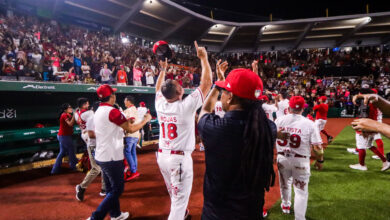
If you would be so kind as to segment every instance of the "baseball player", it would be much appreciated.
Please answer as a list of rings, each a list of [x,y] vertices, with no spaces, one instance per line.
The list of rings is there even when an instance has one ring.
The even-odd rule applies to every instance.
[[[390,168],[390,162],[387,161],[383,154],[376,147],[372,146],[372,143],[376,134],[377,133],[364,133],[357,130],[355,135],[356,141],[356,147],[359,157],[359,163],[348,166],[351,167],[349,168],[365,171],[367,170],[367,166],[365,164],[366,150],[369,149],[377,156],[381,159],[382,163],[382,167],[381,171],[385,171]],[[367,105],[360,105],[359,109],[360,113],[359,118],[363,118],[367,117],[373,120],[378,120],[378,109],[371,102]],[[362,90],[362,94],[367,94],[372,93],[371,91]],[[350,152],[351,152],[351,149],[346,149]],[[355,104],[357,100],[353,100]]]
[[[93,120],[94,112],[97,109],[100,102],[95,103],[93,110],[88,110],[89,104],[87,98],[78,98],[78,104],[79,108],[76,112],[75,118],[80,127],[82,131],[81,138],[86,142],[87,150],[91,166],[91,170],[87,174],[82,182],[76,186],[76,199],[83,202],[85,190],[100,173],[101,169],[97,164],[94,158],[94,151],[96,146],[96,142],[94,130],[94,124]],[[104,179],[102,177],[102,188],[99,196],[105,196],[106,194]]]
[[[382,140],[381,135],[380,133],[376,133],[373,140],[376,142],[378,151],[383,155],[384,155],[384,145]],[[377,107],[377,121],[382,123],[383,114]],[[375,159],[380,159],[380,157],[376,155],[373,155],[372,158]],[[372,91],[376,94],[378,94],[378,91],[376,89],[372,89]],[[371,145],[374,146],[374,144]]]
[[[324,129],[327,121],[328,107],[329,109],[328,104],[325,103],[327,99],[327,97],[326,96],[323,96],[319,97],[319,104],[315,103],[317,102],[313,103],[316,105],[313,108],[313,109],[316,113],[316,118],[315,123],[318,128],[319,131],[325,135],[326,135],[327,139],[327,143],[330,144],[333,139],[333,137],[327,133]]]
[[[279,139],[277,140],[276,145],[278,154],[277,157],[277,162],[279,173],[280,189],[282,202],[281,207],[283,213],[288,214],[290,213],[291,201],[291,185],[293,184],[295,193],[294,204],[295,220],[304,220],[307,207],[308,197],[308,186],[310,175],[310,167],[311,145],[318,158],[314,166],[318,169],[322,169],[323,157],[323,151],[321,146],[322,140],[319,131],[313,122],[302,116],[305,102],[302,96],[294,96],[290,98],[289,107],[290,114],[276,119],[275,123],[277,126],[278,130],[289,133],[289,138],[283,141]]]
[[[187,207],[192,187],[193,177],[193,164],[191,155],[195,147],[195,123],[194,123],[196,111],[203,104],[204,98],[209,91],[212,85],[212,72],[208,60],[206,49],[203,47],[199,47],[195,41],[195,47],[202,66],[202,70],[200,86],[192,93],[183,99],[184,90],[177,81],[168,79],[164,83],[167,65],[167,60],[164,62],[160,61],[161,71],[156,84],[156,95],[155,106],[160,127],[159,147],[157,157],[157,161],[169,193],[171,201],[171,206],[168,220],[180,220],[185,219],[189,212]]]
[[[277,110],[276,114],[277,118],[281,117],[288,114],[289,102],[289,100],[287,98],[287,94],[286,92],[282,92],[282,93],[277,96],[276,95],[275,105],[278,110]]]
[[[274,121],[274,118],[273,113],[277,112],[278,110],[275,105],[272,104],[268,96],[264,95],[263,95],[261,99],[265,102],[264,103],[262,106],[263,109],[266,114],[267,118],[270,120]]]

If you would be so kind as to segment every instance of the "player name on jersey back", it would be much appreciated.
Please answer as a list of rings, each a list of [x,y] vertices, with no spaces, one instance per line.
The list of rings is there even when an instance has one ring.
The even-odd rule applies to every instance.
[[[282,140],[278,139],[276,143],[278,153],[279,152],[283,152],[297,154],[310,157],[311,153],[311,145],[317,145],[323,143],[318,129],[313,122],[306,118],[301,115],[293,114],[288,114],[290,115],[283,116],[279,118],[275,121],[277,128],[281,130],[290,134],[290,137],[286,140]]]

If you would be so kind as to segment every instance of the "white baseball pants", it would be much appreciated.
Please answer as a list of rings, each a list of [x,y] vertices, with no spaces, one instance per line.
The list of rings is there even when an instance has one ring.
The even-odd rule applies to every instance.
[[[308,197],[308,187],[310,175],[310,159],[308,158],[286,157],[283,155],[278,155],[277,160],[278,167],[281,196],[283,206],[291,206],[291,185],[294,185],[295,198],[294,199],[294,206],[295,220],[305,220],[305,215],[307,207]]]
[[[186,210],[188,205],[189,199],[191,193],[193,181],[193,163],[191,155],[191,152],[187,152],[183,155],[170,154],[170,151],[164,151],[157,154],[157,162],[163,177],[171,199],[171,206],[169,215],[168,220],[180,220],[184,219]]]

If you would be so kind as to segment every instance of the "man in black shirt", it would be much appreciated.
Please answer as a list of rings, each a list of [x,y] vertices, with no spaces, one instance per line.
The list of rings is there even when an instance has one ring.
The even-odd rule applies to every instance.
[[[273,149],[277,133],[275,124],[267,118],[262,108],[262,103],[259,99],[263,89],[263,85],[259,76],[247,69],[236,69],[232,71],[224,82],[223,72],[228,68],[221,68],[217,67],[218,81],[208,96],[203,106],[199,117],[198,128],[200,135],[205,146],[206,164],[206,170],[204,180],[204,202],[202,220],[215,219],[233,220],[246,219],[263,219],[262,208],[264,204],[264,192],[274,183],[273,156]],[[222,91],[221,100],[223,109],[226,113],[223,118],[211,113],[220,91]]]

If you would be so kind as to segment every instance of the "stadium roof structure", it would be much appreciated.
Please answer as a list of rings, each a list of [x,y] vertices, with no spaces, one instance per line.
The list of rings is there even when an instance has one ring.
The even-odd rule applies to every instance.
[[[268,22],[237,22],[218,20],[202,15],[169,0],[17,0],[13,3],[30,5],[35,4],[36,7],[44,7],[52,12],[54,18],[60,15],[94,22],[111,27],[116,32],[123,31],[142,38],[153,40],[165,40],[172,43],[190,44],[197,39],[199,44],[207,46],[210,51],[223,52],[236,52],[241,51],[250,52],[280,50],[288,50],[304,48],[328,48],[375,45],[390,43],[390,12],[385,12],[305,19],[287,20]]]

